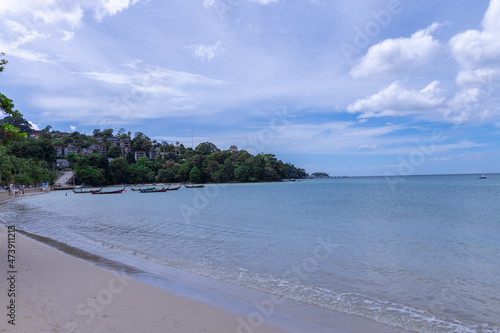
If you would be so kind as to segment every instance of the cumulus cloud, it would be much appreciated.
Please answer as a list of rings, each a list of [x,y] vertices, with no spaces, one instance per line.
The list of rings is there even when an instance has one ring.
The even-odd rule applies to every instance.
[[[439,82],[435,80],[421,90],[408,89],[404,88],[400,82],[396,81],[379,92],[364,99],[359,99],[347,107],[348,112],[352,113],[361,112],[360,118],[387,116],[407,115],[407,114],[423,112],[430,110],[434,110],[444,104],[445,98],[440,95],[442,91],[438,88]]]
[[[29,121],[27,122],[31,125],[32,129],[37,131],[41,129],[40,128],[39,125],[32,122],[33,121]]]
[[[491,95],[486,91],[478,87],[468,87],[470,88],[465,88],[456,93],[454,97],[447,101],[446,106],[440,109],[444,119],[449,122],[456,124],[459,124],[476,118],[482,120],[492,117],[490,111],[481,107],[481,102]]]
[[[456,78],[457,84],[462,86],[475,85],[487,86],[494,81],[500,81],[500,40],[498,37],[500,33],[500,0],[492,0],[486,13],[482,23],[482,31],[474,30],[469,30],[456,35],[450,40],[449,44],[453,57],[457,61],[461,68]]]
[[[434,57],[442,49],[442,45],[431,35],[441,24],[435,23],[425,29],[419,30],[408,38],[387,39],[369,48],[366,55],[359,60],[351,70],[350,74],[355,78],[390,75],[408,67],[417,67],[430,62]]]
[[[453,57],[459,65],[459,70],[455,78],[456,83],[463,88],[448,101],[446,107],[440,110],[446,120],[456,124],[475,119],[485,120],[492,116],[491,112],[485,107],[483,102],[490,98],[500,80],[500,38],[500,0],[491,0],[490,4],[482,22],[482,30],[468,30],[451,38],[448,44]]]

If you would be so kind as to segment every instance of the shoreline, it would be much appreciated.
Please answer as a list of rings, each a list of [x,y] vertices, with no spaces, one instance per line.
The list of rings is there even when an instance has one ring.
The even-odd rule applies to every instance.
[[[28,188],[24,189],[24,194],[19,193],[16,195],[10,193],[12,192],[8,191],[2,190],[0,192],[0,203],[13,199],[28,196],[42,194],[47,193],[40,188]]]
[[[405,331],[359,317],[331,311],[304,303],[287,300],[271,304],[272,310],[266,307],[277,296],[193,274],[173,268],[166,268],[166,274],[159,276],[125,264],[71,246],[53,239],[19,230],[17,234],[23,245],[18,246],[24,256],[35,258],[43,253],[44,261],[19,259],[23,266],[28,266],[22,275],[26,278],[21,285],[43,286],[42,291],[32,287],[19,291],[27,295],[28,303],[34,304],[28,311],[30,317],[52,317],[54,312],[64,312],[67,318],[75,317],[81,322],[76,322],[79,327],[87,323],[84,314],[90,315],[92,309],[86,304],[94,300],[106,302],[105,295],[112,296],[114,311],[109,314],[116,321],[133,316],[135,321],[155,322],[157,326],[147,328],[149,332],[163,331],[164,323],[156,321],[148,316],[143,319],[144,312],[134,304],[134,299],[144,299],[146,311],[156,318],[160,315],[157,310],[164,301],[169,309],[177,309],[177,303],[186,304],[181,315],[174,311],[168,315],[183,318],[183,322],[198,318],[207,311],[214,314],[210,316],[217,323],[209,323],[204,326],[189,326],[185,329],[169,325],[176,332],[235,332],[239,333],[260,332],[284,332],[349,333],[353,332],[396,333]],[[129,281],[134,281],[133,291],[120,303],[114,301],[114,294],[102,287],[98,290],[93,280],[119,281],[119,275]],[[85,326],[82,332],[101,332],[109,330],[99,321],[97,328]],[[0,242],[6,238],[4,225],[9,224],[5,220],[0,226]],[[70,297],[74,290],[89,290],[88,294]],[[62,325],[60,317],[44,320],[54,325]],[[123,328],[135,327],[135,331],[143,331],[144,327],[127,324]],[[70,272],[54,276],[53,272]],[[0,295],[0,304],[4,303],[4,295]],[[102,312],[103,318],[109,318],[107,313]],[[46,293],[53,297],[46,301]],[[52,304],[57,304],[56,309],[51,309]],[[135,317],[138,311],[143,315]],[[28,328],[38,327],[38,323]],[[31,194],[43,194],[42,191]],[[128,330],[119,329],[120,333]],[[45,276],[42,280],[38,275]],[[74,270],[80,274],[73,274]],[[177,298],[183,301],[178,303]],[[99,311],[93,311],[100,315]]]
[[[46,326],[58,331],[71,332],[105,332],[109,331],[130,332],[204,332],[269,333],[299,333],[303,332],[332,333],[370,332],[379,333],[399,333],[405,331],[358,317],[334,312],[324,309],[313,309],[307,305],[287,300],[280,306],[269,308],[269,298],[274,296],[253,291],[249,298],[235,299],[232,290],[225,290],[222,282],[213,288],[225,291],[217,295],[205,290],[183,284],[182,280],[159,278],[137,268],[99,256],[43,236],[36,235],[16,229],[16,246],[19,256],[16,260],[18,267],[16,277],[19,288],[16,301],[19,306],[16,315],[16,325],[3,330],[8,317],[0,325],[0,332],[16,332],[21,328],[28,332]],[[0,242],[7,239],[7,227],[0,223]],[[299,318],[285,309],[296,306],[303,316]],[[0,304],[9,304],[4,292],[0,297]],[[228,286],[236,289],[240,286]]]
[[[33,332],[40,329],[61,332],[105,332],[109,331],[132,332],[249,332],[248,327],[243,326],[240,316],[208,304],[177,295],[110,269],[106,269],[64,253],[50,246],[23,235],[18,231],[15,231],[15,259],[10,288],[14,290],[15,297],[8,297],[8,293],[1,293],[0,300],[2,305],[15,301],[14,325],[8,323],[7,306],[2,306],[0,332],[22,331]],[[272,333],[280,333],[286,331],[264,324],[251,328],[251,332]],[[1,245],[6,249],[7,228],[1,224],[0,231]],[[10,282],[2,279],[2,291],[6,285]]]

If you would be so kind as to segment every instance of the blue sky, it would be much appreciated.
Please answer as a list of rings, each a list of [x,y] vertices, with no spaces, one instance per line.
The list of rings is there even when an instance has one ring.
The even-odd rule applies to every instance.
[[[159,141],[180,142],[188,146],[209,140],[224,150],[233,144],[252,153],[265,152],[312,172],[323,171],[335,175],[395,175],[498,172],[500,164],[500,0],[483,1],[377,0],[330,1],[322,0],[33,0],[0,1],[0,47],[9,63],[0,77],[0,91],[15,101],[16,106],[34,126],[42,128],[49,124],[56,130],[90,133],[96,128],[124,128],[132,133],[140,131]]]

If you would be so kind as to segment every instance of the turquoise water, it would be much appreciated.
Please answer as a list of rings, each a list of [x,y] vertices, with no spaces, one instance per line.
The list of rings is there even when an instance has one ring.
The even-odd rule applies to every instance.
[[[129,191],[116,195],[97,195],[57,192],[11,201],[0,205],[0,220],[7,224],[14,222],[19,229],[52,238],[76,247],[134,266],[156,275],[164,274],[163,268],[172,267],[225,282],[277,295],[315,307],[357,316],[393,327],[416,332],[500,332],[500,175],[488,175],[487,180],[479,180],[477,175],[421,176],[400,178],[396,183],[383,177],[316,180],[284,183],[208,185],[203,189],[182,189],[173,192],[144,194]]]

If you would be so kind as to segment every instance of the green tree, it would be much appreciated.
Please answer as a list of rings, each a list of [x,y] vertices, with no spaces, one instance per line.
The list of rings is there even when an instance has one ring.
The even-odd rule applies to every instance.
[[[125,159],[123,158],[115,158],[110,164],[110,168],[113,175],[114,176],[117,183],[128,183],[127,174],[128,165]]]
[[[251,173],[251,168],[247,166],[243,165],[241,165],[237,167],[234,172],[235,180],[239,182],[246,182],[250,181]]]
[[[104,129],[101,133],[101,135],[105,138],[111,137],[113,134],[114,130],[112,129]]]
[[[129,151],[126,156],[126,160],[128,164],[132,164],[136,163],[135,158],[135,156],[133,152]]]
[[[118,146],[110,146],[107,151],[107,157],[112,158],[116,158],[120,156],[121,152],[121,148]]]
[[[19,131],[27,134],[28,135],[32,133],[33,129],[30,123],[25,119],[21,116],[6,116],[4,119],[0,120],[1,125],[2,124],[11,125],[19,129]]]
[[[105,184],[105,182],[104,175],[96,169],[87,164],[83,164],[85,165],[80,166],[75,169],[75,174],[78,179],[86,184],[94,186],[101,186]]]
[[[158,178],[159,182],[168,183],[174,182],[175,181],[175,177],[176,175],[174,169],[168,168],[163,168],[165,169],[160,169],[158,173]]]
[[[218,151],[220,151],[216,146],[215,144],[208,142],[203,142],[205,143],[200,143],[196,148],[195,150],[196,152],[204,155],[208,155]]]
[[[184,182],[188,180],[193,166],[192,165],[190,162],[185,162],[187,163],[182,164],[179,169],[176,177],[178,181]]]
[[[23,139],[27,138],[27,134],[22,132],[14,125],[7,123],[2,123],[0,126],[0,136],[1,144],[6,145],[12,140],[19,139]],[[1,113],[9,115],[13,117],[17,117],[22,118],[22,114],[18,110],[14,110],[14,106],[13,101],[1,93],[0,94],[0,109]],[[0,61],[0,72],[4,71],[4,66],[8,61],[2,58]],[[0,52],[0,57],[6,55],[2,52]]]
[[[0,185],[7,185],[11,179],[12,177],[12,170],[14,166],[13,165],[10,158],[9,157],[6,153],[4,147],[0,146]]]
[[[204,181],[204,177],[202,172],[201,169],[194,165],[189,174],[189,179],[191,183],[203,183]]]

